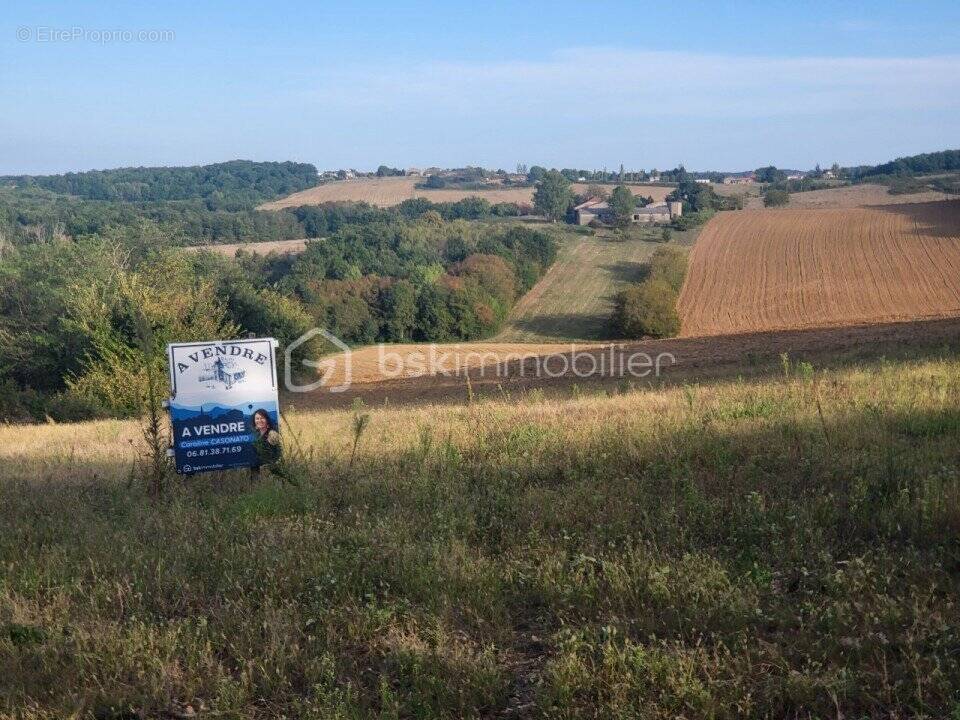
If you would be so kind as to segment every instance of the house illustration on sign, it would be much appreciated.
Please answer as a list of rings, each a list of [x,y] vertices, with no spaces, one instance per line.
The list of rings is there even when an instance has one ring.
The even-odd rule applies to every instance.
[[[206,384],[207,387],[214,388],[218,383],[223,384],[226,390],[230,390],[234,385],[243,382],[246,371],[231,371],[234,366],[234,361],[229,359],[225,361],[219,356],[213,364],[204,366],[204,373],[198,377],[198,381]]]

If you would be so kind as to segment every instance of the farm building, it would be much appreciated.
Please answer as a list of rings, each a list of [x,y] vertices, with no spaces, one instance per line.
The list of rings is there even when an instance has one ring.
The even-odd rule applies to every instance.
[[[753,184],[755,181],[755,177],[752,175],[745,176],[730,176],[724,177],[723,184]]]
[[[638,224],[668,222],[682,214],[682,203],[674,201],[648,205],[648,206],[635,208],[632,218],[633,223]],[[606,201],[598,198],[592,198],[574,208],[577,225],[586,225],[595,219],[603,223],[610,224],[616,221],[616,214]]]

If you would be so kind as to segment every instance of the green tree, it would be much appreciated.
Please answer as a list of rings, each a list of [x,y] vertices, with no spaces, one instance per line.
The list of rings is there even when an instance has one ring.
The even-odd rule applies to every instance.
[[[569,181],[560,173],[552,170],[545,173],[537,185],[534,195],[534,206],[537,212],[555,221],[564,217],[572,199],[572,194]]]
[[[638,338],[649,336],[657,338],[674,336],[680,331],[680,321],[676,308],[678,294],[665,279],[652,278],[628,288],[617,295],[613,320],[615,328],[622,336],[629,338]]]
[[[666,247],[655,251],[648,264],[648,272],[647,279],[656,279],[666,281],[675,291],[679,293],[684,283],[688,264],[686,252],[678,248]]]
[[[406,342],[412,339],[413,333],[417,318],[416,292],[413,284],[407,280],[399,280],[385,290],[384,307],[386,318],[385,336],[388,341],[397,342]]]
[[[146,408],[145,392],[149,371],[164,376],[165,344],[172,341],[185,341],[236,336],[240,328],[229,319],[223,300],[217,296],[213,282],[195,276],[183,254],[165,251],[153,261],[134,270],[120,269],[112,280],[75,288],[67,308],[67,322],[76,334],[89,339],[89,350],[82,360],[80,370],[67,378],[68,395],[119,416],[137,415]]]
[[[423,289],[418,297],[417,310],[417,340],[436,342],[452,339],[451,330],[454,320],[447,306],[447,300],[446,293],[436,286],[428,286]]]
[[[779,188],[771,187],[766,190],[763,197],[764,205],[770,207],[784,206],[788,204],[790,199],[789,194],[786,190]]]
[[[768,166],[766,167],[755,169],[755,177],[757,182],[766,183],[773,183],[780,182],[786,179],[786,173],[773,166]]]
[[[528,170],[527,177],[528,181],[536,183],[539,182],[548,171],[543,166],[534,165]]]
[[[623,226],[629,224],[636,207],[636,201],[632,192],[624,185],[618,185],[613,191],[609,200],[609,206],[614,212],[617,220],[617,224]]]

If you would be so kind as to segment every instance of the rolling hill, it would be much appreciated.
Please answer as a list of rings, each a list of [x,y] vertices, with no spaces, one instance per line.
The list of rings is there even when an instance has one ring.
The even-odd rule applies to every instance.
[[[426,198],[434,202],[454,202],[467,197],[480,197],[492,202],[532,203],[533,188],[495,188],[478,190],[424,189],[416,187],[424,178],[414,176],[403,177],[361,178],[326,183],[262,205],[259,209],[270,210],[331,202],[360,201],[383,207],[395,205],[405,200],[420,197]],[[662,201],[674,188],[663,186],[643,185],[631,187],[634,194],[653,197],[654,201]],[[587,188],[587,184],[573,184],[574,192],[581,192]]]

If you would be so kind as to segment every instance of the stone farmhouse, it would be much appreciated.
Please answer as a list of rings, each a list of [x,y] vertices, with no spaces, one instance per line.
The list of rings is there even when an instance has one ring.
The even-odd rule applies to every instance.
[[[635,208],[631,220],[633,224],[666,223],[682,215],[682,202],[672,201]],[[607,224],[613,224],[616,220],[616,214],[606,201],[598,198],[592,198],[574,208],[577,225],[586,225],[595,220]]]

